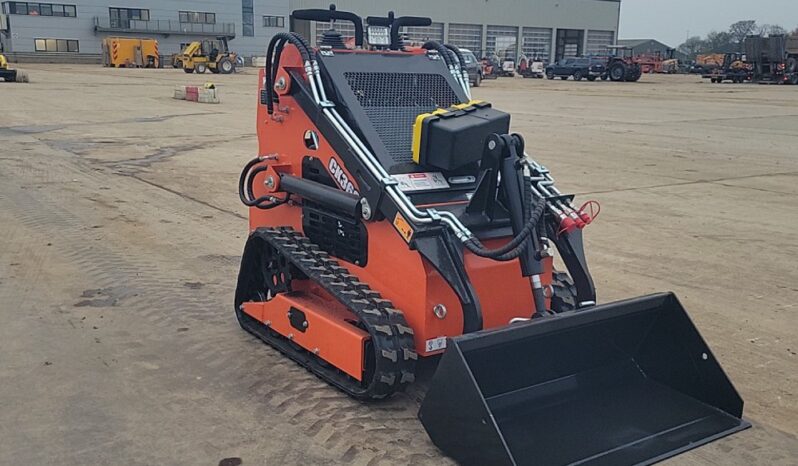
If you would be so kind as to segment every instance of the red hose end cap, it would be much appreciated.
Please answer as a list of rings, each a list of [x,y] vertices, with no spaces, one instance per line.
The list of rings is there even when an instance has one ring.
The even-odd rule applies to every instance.
[[[567,218],[562,219],[561,223],[560,224],[560,228],[561,232],[569,233],[575,230],[578,226],[576,222],[570,218],[565,217]]]
[[[592,224],[593,219],[590,215],[585,212],[579,212],[579,215],[582,221],[587,225],[589,225],[591,222]]]

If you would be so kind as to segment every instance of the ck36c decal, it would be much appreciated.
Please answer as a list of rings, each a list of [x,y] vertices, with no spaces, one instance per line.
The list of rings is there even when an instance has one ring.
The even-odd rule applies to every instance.
[[[359,196],[358,191],[354,187],[348,176],[334,157],[331,157],[329,161],[328,168],[332,176],[341,189],[349,193]]]

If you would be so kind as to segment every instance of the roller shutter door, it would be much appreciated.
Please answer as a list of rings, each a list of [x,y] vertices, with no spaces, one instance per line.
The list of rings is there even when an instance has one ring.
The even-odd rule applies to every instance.
[[[586,55],[603,55],[607,53],[607,50],[606,46],[614,44],[614,31],[605,31],[589,30],[587,37],[587,46]]]
[[[429,26],[425,27],[404,27],[402,33],[405,38],[406,45],[414,44],[421,45],[425,42],[430,40],[439,42],[443,42],[444,38],[444,23],[433,23]]]
[[[517,40],[518,34],[518,27],[512,26],[491,26],[489,25],[487,29],[487,51],[494,52],[501,58],[508,58],[513,60],[517,60],[518,54]]]
[[[482,25],[470,24],[465,24],[449,23],[448,43],[453,45],[471,50],[477,57],[481,57],[482,47],[482,33],[483,29]]]
[[[549,62],[551,54],[552,34],[552,30],[548,28],[535,28],[525,27],[523,30],[523,52],[529,59],[536,57],[540,58],[543,62]]]

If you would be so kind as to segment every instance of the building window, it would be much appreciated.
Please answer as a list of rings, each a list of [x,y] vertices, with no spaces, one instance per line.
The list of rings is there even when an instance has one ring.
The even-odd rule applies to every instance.
[[[131,21],[150,21],[149,9],[118,8],[109,8],[110,22],[110,26],[113,28],[131,29]]]
[[[70,5],[49,3],[27,2],[6,2],[6,10],[8,14],[23,15],[40,16],[76,17],[76,5]]]
[[[179,22],[182,23],[210,24],[215,24],[216,22],[215,13],[200,12],[186,11],[179,11]]]
[[[254,13],[253,0],[242,0],[242,32],[243,36],[254,37]]]
[[[35,52],[66,52],[79,53],[79,41],[70,39],[35,39]]]
[[[285,28],[285,16],[263,16],[263,27],[268,27]]]

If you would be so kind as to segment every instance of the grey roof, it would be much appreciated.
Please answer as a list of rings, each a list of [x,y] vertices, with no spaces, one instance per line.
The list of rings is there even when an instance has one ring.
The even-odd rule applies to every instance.
[[[668,47],[667,45],[660,42],[654,39],[618,39],[618,45],[626,46],[634,48],[649,42],[657,42],[661,44],[666,47]]]

